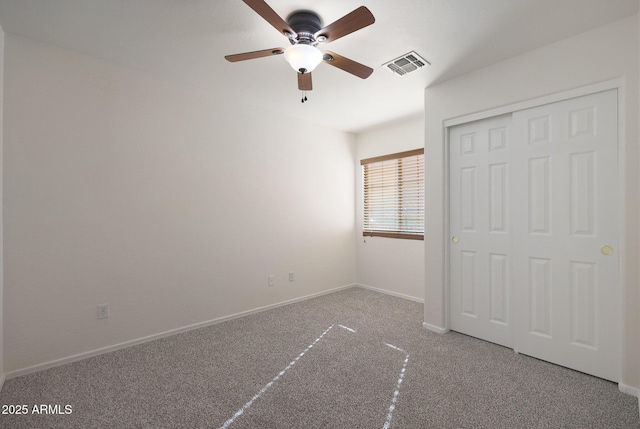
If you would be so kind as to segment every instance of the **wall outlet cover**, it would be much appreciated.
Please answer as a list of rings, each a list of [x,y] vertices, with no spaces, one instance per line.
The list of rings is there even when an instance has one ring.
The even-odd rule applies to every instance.
[[[103,305],[98,305],[97,310],[97,318],[100,319],[104,319],[109,317],[109,305],[107,304],[101,304]]]

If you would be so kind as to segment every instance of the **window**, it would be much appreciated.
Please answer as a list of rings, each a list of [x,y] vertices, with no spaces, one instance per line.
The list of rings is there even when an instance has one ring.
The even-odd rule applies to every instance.
[[[363,193],[364,212],[363,235],[423,240],[424,236],[424,149],[410,151],[361,160],[363,171]]]

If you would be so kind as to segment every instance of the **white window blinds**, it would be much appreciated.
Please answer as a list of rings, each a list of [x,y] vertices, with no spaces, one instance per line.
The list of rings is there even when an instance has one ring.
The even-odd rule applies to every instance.
[[[423,239],[424,235],[424,149],[410,151],[362,160],[363,176],[364,215],[363,224],[363,236],[380,236],[398,238]]]

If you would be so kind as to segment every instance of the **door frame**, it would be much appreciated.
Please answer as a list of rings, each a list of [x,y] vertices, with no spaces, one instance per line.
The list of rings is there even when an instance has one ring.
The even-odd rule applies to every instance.
[[[617,93],[618,140],[617,145],[618,175],[617,179],[619,228],[619,249],[626,249],[626,239],[625,184],[624,179],[626,174],[624,163],[626,149],[625,121],[621,119],[626,118],[624,94],[624,83],[622,78],[610,80],[565,91],[462,116],[449,119],[443,121],[444,149],[444,235],[443,239],[444,247],[444,300],[445,328],[440,332],[448,332],[450,328],[450,238],[450,127],[505,114],[511,114],[515,112],[610,90],[615,89]],[[622,378],[624,338],[623,333],[623,321],[622,314],[624,309],[625,287],[626,281],[625,270],[627,262],[625,252],[619,251],[619,278],[618,287],[620,294],[619,311],[617,323],[621,340],[619,345],[618,356],[621,361],[619,378]]]

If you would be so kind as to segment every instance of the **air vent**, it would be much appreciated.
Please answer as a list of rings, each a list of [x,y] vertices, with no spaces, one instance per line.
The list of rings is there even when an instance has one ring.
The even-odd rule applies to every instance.
[[[415,71],[431,64],[423,58],[418,55],[414,50],[408,53],[387,63],[383,64],[383,66],[397,75],[402,76]]]

